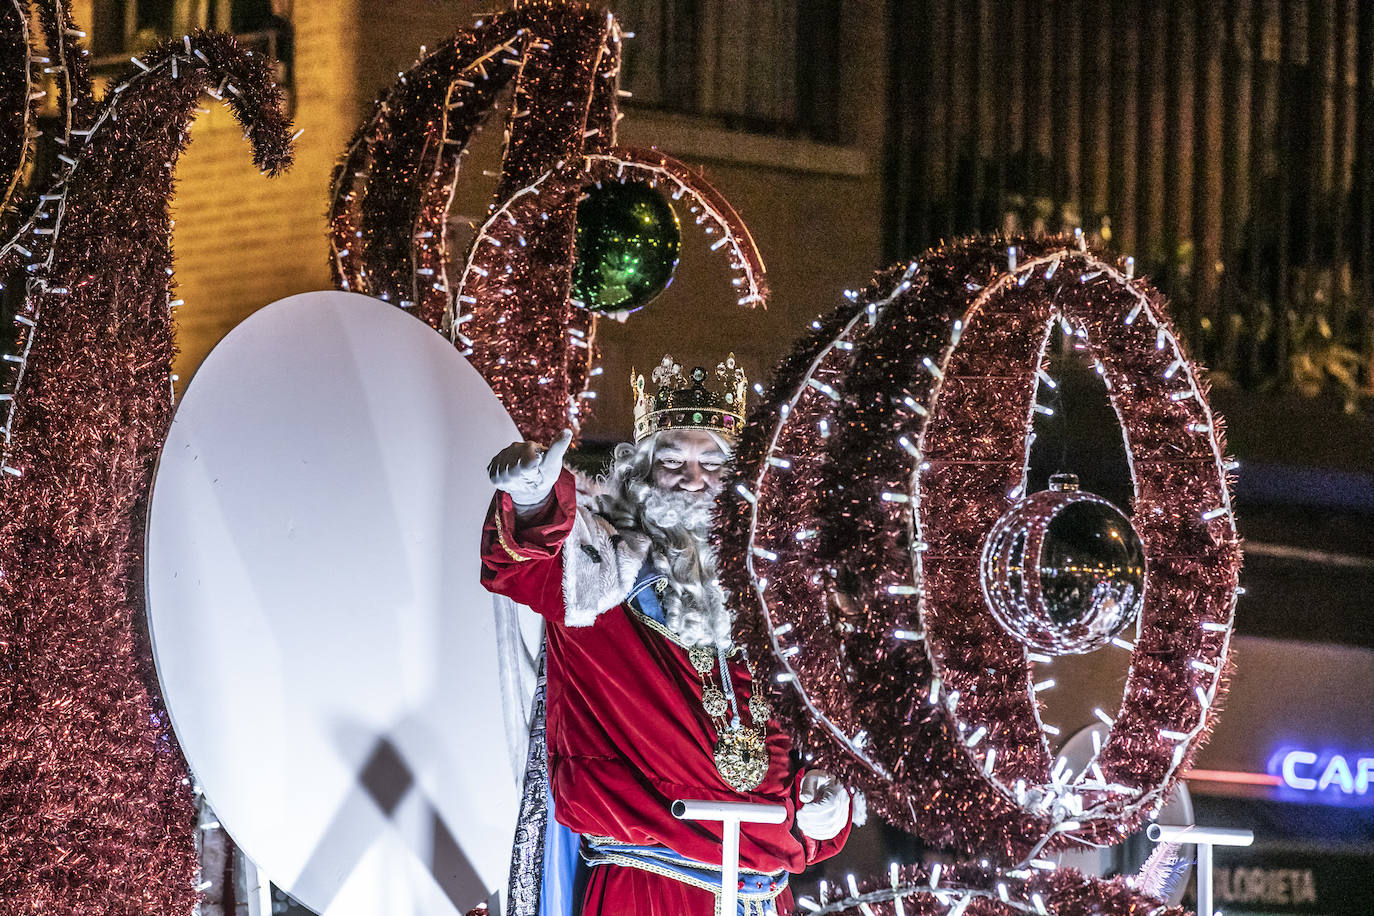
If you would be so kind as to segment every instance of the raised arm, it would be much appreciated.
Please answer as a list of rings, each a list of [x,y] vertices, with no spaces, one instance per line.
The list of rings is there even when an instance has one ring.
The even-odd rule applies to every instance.
[[[513,443],[495,456],[488,466],[489,476],[497,490],[486,519],[483,533],[481,582],[487,589],[527,605],[549,619],[561,622],[564,616],[562,584],[562,547],[574,523],[577,509],[573,476],[561,467],[571,434],[567,431],[546,450],[532,442]]]

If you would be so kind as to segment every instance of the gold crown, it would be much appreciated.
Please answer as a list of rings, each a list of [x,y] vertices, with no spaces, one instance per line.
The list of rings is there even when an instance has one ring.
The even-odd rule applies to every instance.
[[[747,379],[732,353],[715,369],[716,382],[707,389],[708,371],[703,367],[696,367],[686,376],[672,357],[665,355],[661,363],[651,374],[654,390],[647,392],[645,376],[631,369],[631,383],[635,396],[635,417],[634,438],[637,443],[653,433],[669,429],[702,429],[718,433],[734,440],[744,425]]]

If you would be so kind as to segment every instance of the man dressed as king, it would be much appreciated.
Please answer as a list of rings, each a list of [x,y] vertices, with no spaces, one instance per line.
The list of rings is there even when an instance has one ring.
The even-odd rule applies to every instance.
[[[634,913],[649,916],[713,916],[718,910],[722,854],[721,824],[677,820],[669,810],[674,800],[740,801],[784,806],[788,814],[781,824],[743,824],[740,839],[740,915],[790,913],[789,875],[840,851],[851,827],[851,796],[829,773],[797,767],[789,740],[754,687],[752,661],[732,640],[733,619],[717,577],[710,532],[714,501],[743,420],[747,382],[732,355],[711,374],[699,366],[686,375],[670,356],[646,379],[631,372],[635,401],[635,442],[620,444],[598,494],[579,500],[574,476],[561,466],[571,433],[545,448],[530,442],[513,443],[493,458],[488,471],[498,491],[484,529],[482,582],[488,589],[531,607],[546,620],[547,740],[551,789],[557,821],[581,835],[581,856],[590,868],[580,911],[587,916]]]

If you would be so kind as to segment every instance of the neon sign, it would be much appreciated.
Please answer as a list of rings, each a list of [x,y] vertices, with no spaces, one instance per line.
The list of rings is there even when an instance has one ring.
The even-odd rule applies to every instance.
[[[1352,798],[1374,797],[1374,755],[1359,756],[1330,752],[1320,754],[1310,750],[1298,748],[1279,752],[1270,761],[1270,772],[1280,777],[1283,786],[1304,793],[1321,793]]]

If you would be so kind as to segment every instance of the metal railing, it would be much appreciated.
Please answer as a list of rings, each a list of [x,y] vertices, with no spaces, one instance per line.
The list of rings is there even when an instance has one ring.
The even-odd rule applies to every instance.
[[[1374,400],[1374,6],[1362,0],[1182,0],[1151,4],[1106,0],[1070,4],[1048,0],[904,0],[894,5],[888,254],[901,258],[944,239],[975,231],[1058,230],[1080,225],[1100,243],[1134,257],[1168,297],[1193,353],[1221,383],[1256,391],[1284,390],[1337,399],[1353,410]]]

